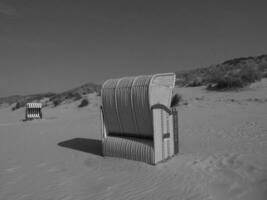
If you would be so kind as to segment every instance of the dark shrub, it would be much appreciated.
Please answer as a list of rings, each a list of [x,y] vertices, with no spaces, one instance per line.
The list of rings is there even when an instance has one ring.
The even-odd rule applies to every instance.
[[[85,107],[85,106],[89,105],[89,100],[86,98],[84,98],[78,106],[80,108]]]
[[[54,99],[53,102],[54,107],[58,106],[58,104],[59,106],[61,102],[60,99]]]
[[[232,69],[229,71],[225,71],[222,69],[218,69],[213,72],[215,73],[211,73],[210,76],[209,83],[210,83],[207,88],[207,89],[212,90],[224,90],[241,88],[246,86],[262,78],[264,74],[260,71],[258,66],[253,64],[245,64],[236,69]],[[265,67],[260,67],[263,68]]]
[[[218,78],[215,82],[214,80],[214,84],[212,84],[208,85],[207,89],[210,90],[223,90],[232,89],[241,88],[245,86],[247,84],[239,77],[232,76],[228,75],[230,76],[225,76]]]
[[[229,76],[227,77],[228,76],[224,77],[220,80],[218,81],[217,86],[218,89],[224,89],[239,88],[245,86],[245,83],[240,79],[242,78]]]
[[[175,107],[178,106],[182,99],[182,96],[178,94],[175,94],[172,98],[171,103],[171,107]]]
[[[21,107],[22,107],[21,103],[19,102],[17,102],[13,108],[12,106],[12,111],[19,109]]]

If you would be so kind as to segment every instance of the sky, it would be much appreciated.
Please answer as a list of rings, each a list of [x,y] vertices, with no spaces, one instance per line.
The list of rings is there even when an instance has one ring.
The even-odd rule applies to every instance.
[[[86,82],[103,83],[106,79],[165,72],[171,72],[207,66],[220,63],[226,60],[238,57],[255,56],[267,53],[267,0],[234,0],[230,1],[222,0],[194,0],[161,1],[131,0],[112,1],[72,0],[0,0],[0,96],[49,92],[59,92],[76,87]]]

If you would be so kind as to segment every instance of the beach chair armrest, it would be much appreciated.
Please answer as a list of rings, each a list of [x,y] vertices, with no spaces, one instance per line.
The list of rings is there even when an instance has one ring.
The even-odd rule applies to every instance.
[[[172,115],[172,110],[168,107],[162,104],[155,104],[151,106],[151,110],[156,109],[162,109],[166,111],[169,115]]]

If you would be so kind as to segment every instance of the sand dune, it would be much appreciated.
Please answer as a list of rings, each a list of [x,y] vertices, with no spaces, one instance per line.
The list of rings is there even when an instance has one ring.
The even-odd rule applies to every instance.
[[[21,109],[11,112],[8,107],[0,109],[0,199],[18,199],[22,200],[37,199],[62,199],[66,200],[77,199],[182,199],[212,199],[217,200],[234,199],[251,200],[267,200],[267,127],[266,123],[267,115],[266,105],[267,91],[266,79],[261,82],[253,85],[248,89],[238,92],[208,92],[201,87],[191,88],[177,88],[176,90],[188,101],[188,105],[181,106],[179,110],[180,138],[180,154],[165,163],[153,166],[138,162],[116,158],[101,157],[100,128],[100,118],[96,99],[89,107],[78,109],[76,103],[62,105],[57,108],[44,108],[44,119],[27,122],[22,122],[25,110]]]

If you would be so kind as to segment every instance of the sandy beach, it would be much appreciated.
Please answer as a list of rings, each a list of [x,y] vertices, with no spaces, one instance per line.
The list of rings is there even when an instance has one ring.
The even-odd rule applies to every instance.
[[[77,108],[78,102],[61,105],[55,108],[46,106],[43,111],[44,119],[24,122],[24,108],[12,112],[10,107],[2,106],[0,110],[0,200],[25,200],[36,199],[40,200],[57,199],[67,200],[104,199],[135,199],[158,199],[231,200],[267,200],[267,123],[267,79],[260,81],[241,91],[219,92],[206,91],[204,87],[186,88],[176,88],[176,92],[180,94],[186,102],[179,106],[179,128],[180,150],[179,154],[166,162],[153,166],[144,163],[122,159],[101,156],[101,143],[100,116],[97,97],[93,95],[89,97],[91,104],[84,108]]]

